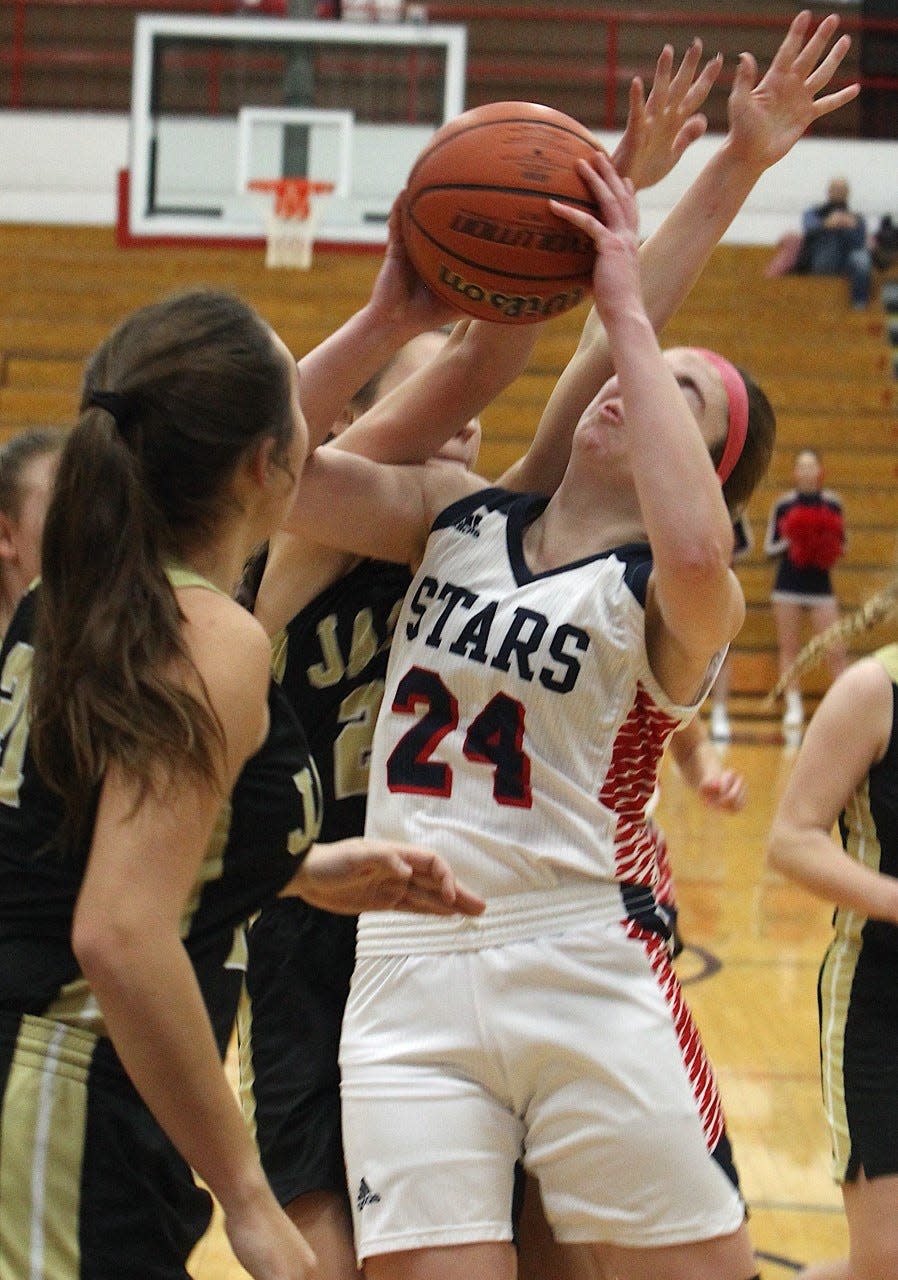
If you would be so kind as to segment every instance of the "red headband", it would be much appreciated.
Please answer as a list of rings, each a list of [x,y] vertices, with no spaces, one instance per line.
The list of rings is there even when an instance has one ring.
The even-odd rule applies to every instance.
[[[749,414],[748,393],[743,377],[729,360],[715,352],[704,348],[691,348],[703,357],[719,371],[722,377],[728,401],[728,425],[724,451],[716,469],[720,481],[723,485],[732,473],[743,452],[747,433]]]

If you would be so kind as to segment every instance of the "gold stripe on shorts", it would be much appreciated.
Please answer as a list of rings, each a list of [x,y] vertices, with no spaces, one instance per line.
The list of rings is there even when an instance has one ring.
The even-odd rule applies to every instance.
[[[238,1048],[238,1095],[245,1123],[254,1141],[257,1135],[255,1081],[253,1057],[252,1024],[252,1003],[244,980],[241,989],[236,1020]]]
[[[842,944],[837,940],[829,949],[823,964],[820,981],[821,1017],[822,1089],[832,1146],[831,1171],[836,1182],[843,1182],[851,1152],[851,1144],[844,1087],[844,1069],[845,1035],[852,985],[860,951],[855,946]]]
[[[0,1275],[47,1277],[78,1274],[81,1170],[86,1122],[87,1079],[95,1038],[88,1033],[54,1022],[23,1015],[3,1095],[0,1122]]]

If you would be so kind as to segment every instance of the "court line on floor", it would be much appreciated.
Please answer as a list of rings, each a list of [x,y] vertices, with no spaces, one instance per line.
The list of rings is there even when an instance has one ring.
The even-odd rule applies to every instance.
[[[716,954],[705,948],[694,944],[686,943],[678,961],[683,957],[689,958],[698,957],[701,966],[697,971],[686,973],[680,972],[678,967],[678,974],[681,986],[688,986],[712,977],[722,969],[723,963]]]
[[[801,1271],[806,1264],[786,1257],[765,1251],[756,1249],[755,1256],[758,1261],[762,1261],[769,1262],[795,1272]]]

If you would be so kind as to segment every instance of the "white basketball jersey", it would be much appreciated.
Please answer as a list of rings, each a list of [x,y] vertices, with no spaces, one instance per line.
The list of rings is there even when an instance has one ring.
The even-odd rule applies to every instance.
[[[671,703],[651,673],[644,644],[644,598],[652,561],[646,544],[625,547],[544,573],[532,574],[524,563],[522,536],[547,499],[489,488],[451,505],[435,521],[422,564],[406,597],[394,638],[372,753],[366,834],[403,840],[443,854],[459,880],[488,899],[597,881],[653,886],[656,876],[653,841],[644,821],[666,740],[696,709]]]

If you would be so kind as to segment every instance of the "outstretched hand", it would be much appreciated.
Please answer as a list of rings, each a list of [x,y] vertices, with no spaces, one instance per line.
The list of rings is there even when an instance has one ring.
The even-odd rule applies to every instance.
[[[634,302],[642,308],[639,262],[638,210],[632,180],[621,177],[608,156],[599,151],[591,164],[581,160],[577,162],[579,172],[599,210],[599,215],[553,200],[549,201],[553,212],[572,224],[592,240],[597,251],[593,274],[593,289],[596,311],[606,325],[615,313],[629,310]]]
[[[832,13],[811,31],[812,19],[810,11],[804,10],[796,16],[764,76],[759,81],[757,63],[749,52],[741,55],[728,102],[729,133],[728,145],[739,153],[740,157],[762,170],[781,159],[814,121],[853,100],[859,92],[859,85],[854,83],[834,92],[818,97],[829,84],[850,49],[850,37],[844,34],[831,44],[840,19]]]
[[[702,54],[702,43],[696,38],[685,54],[675,75],[671,77],[674,55],[672,45],[665,45],[657,61],[653,85],[646,101],[642,79],[636,76],[630,86],[628,116],[625,131],[611,159],[619,174],[630,179],[637,190],[649,187],[660,181],[677,163],[689,145],[704,134],[707,128],[707,118],[699,111],[719,75],[723,60],[720,54],[706,64],[696,79],[696,73]]]
[[[369,305],[384,315],[389,322],[407,324],[411,332],[421,332],[453,323],[462,317],[462,313],[448,304],[429,288],[417,273],[407,253],[402,232],[402,211],[407,192],[402,190],[393,203],[388,222],[388,240],[383,261],[373,286]]]
[[[302,897],[312,905],[335,913],[355,915],[367,910],[399,910],[423,914],[446,915],[478,915],[485,909],[485,902],[456,881],[447,863],[439,855],[397,843],[365,838],[351,838],[339,842],[312,845],[300,869],[283,892]]]

